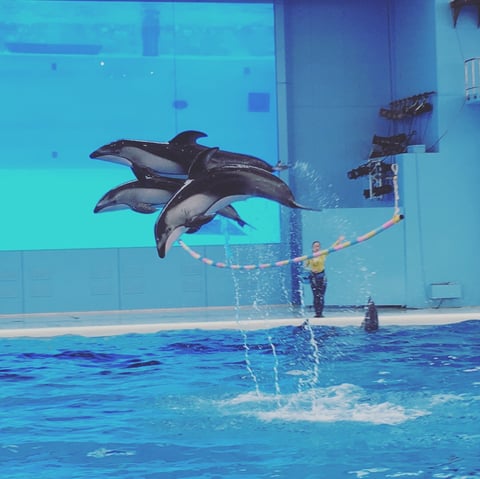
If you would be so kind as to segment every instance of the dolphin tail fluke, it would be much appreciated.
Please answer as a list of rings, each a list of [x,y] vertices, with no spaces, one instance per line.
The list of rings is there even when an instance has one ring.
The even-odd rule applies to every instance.
[[[258,229],[256,228],[252,225],[245,221],[241,218],[239,217],[238,219],[234,219],[234,220],[239,226],[243,228],[246,227],[252,228],[254,230]]]
[[[273,168],[274,171],[283,171],[289,168],[289,165],[287,164],[281,163],[280,159],[275,166]]]
[[[252,225],[245,221],[241,219],[238,221],[237,222],[242,228],[246,226],[255,230],[257,229]]]
[[[290,205],[289,205],[290,207],[305,210],[310,211],[314,211],[319,212],[323,211],[323,208],[316,208],[303,205],[300,204],[296,202],[294,202]]]
[[[224,217],[236,222],[239,226],[243,228],[245,226],[251,226],[245,221],[240,217],[238,213],[232,205],[228,205],[217,212],[219,215],[224,216]]]

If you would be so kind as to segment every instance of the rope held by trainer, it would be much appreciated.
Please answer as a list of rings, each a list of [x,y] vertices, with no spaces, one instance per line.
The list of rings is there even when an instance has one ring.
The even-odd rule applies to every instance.
[[[230,264],[223,262],[216,262],[199,254],[188,246],[181,240],[178,241],[181,247],[195,259],[202,261],[205,265],[236,270],[243,270],[264,269],[272,267],[279,267],[294,263],[299,263],[311,258],[325,255],[336,252],[367,240],[388,229],[403,219],[403,215],[397,214],[379,227],[351,241],[345,241],[335,246],[325,249],[319,251],[314,254],[308,255],[304,255],[271,263],[249,264],[244,265],[236,264]]]

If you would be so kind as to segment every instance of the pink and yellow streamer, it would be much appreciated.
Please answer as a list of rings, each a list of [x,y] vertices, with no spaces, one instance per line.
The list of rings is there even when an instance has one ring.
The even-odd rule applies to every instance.
[[[388,229],[402,220],[404,216],[396,213],[391,219],[375,229],[350,241],[346,241],[326,249],[324,249],[310,255],[305,255],[289,259],[282,260],[271,263],[249,264],[245,265],[235,264],[228,264],[224,262],[216,262],[213,260],[202,256],[197,252],[193,250],[181,240],[179,240],[179,245],[194,258],[201,261],[207,265],[219,268],[224,268],[236,270],[244,270],[265,269],[273,267],[279,267],[288,265],[294,263],[300,263],[308,259],[333,253],[347,248],[354,245],[368,240],[382,232]]]

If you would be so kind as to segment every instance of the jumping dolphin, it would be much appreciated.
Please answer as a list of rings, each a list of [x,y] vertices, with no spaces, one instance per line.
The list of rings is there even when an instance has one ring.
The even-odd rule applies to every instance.
[[[174,194],[157,219],[154,230],[158,254],[160,258],[164,258],[167,252],[175,241],[189,228],[199,228],[212,219],[216,212],[232,202],[246,199],[250,197],[260,197],[274,201],[288,207],[315,210],[301,205],[296,202],[292,192],[286,183],[276,176],[263,169],[247,165],[225,166],[210,168],[210,163],[217,151],[215,147],[201,153],[192,165],[189,172],[189,178],[181,189]]]
[[[154,177],[140,181],[138,180],[125,183],[109,191],[99,200],[94,209],[94,213],[98,213],[104,211],[114,211],[129,208],[137,213],[150,214],[155,212],[166,204],[171,198],[184,184],[184,180],[175,178],[159,177]],[[237,222],[242,227],[247,224],[239,215],[237,211],[229,204],[217,212],[218,214]]]
[[[199,138],[207,136],[205,133],[197,131],[186,131],[177,135],[168,142],[156,142],[122,139],[103,146],[91,153],[90,158],[96,158],[130,166],[138,179],[154,176],[161,174],[185,175],[198,152],[195,147],[201,147],[195,142]]]
[[[157,211],[167,203],[176,191],[177,191],[184,185],[184,180],[175,178],[158,177],[142,180],[130,181],[108,191],[97,203],[94,209],[94,213],[98,213],[104,211],[111,211],[124,209],[128,208],[139,213],[149,214]]]
[[[198,154],[210,148],[197,143],[197,139],[208,136],[203,132],[188,130],[177,135],[168,142],[157,142],[122,139],[103,146],[99,148],[90,154],[90,158],[97,158],[129,166],[138,179],[166,174],[175,175],[186,175],[190,166]],[[211,167],[227,165],[248,164],[271,172],[287,168],[287,166],[279,163],[274,167],[268,163],[254,156],[221,150],[220,149],[211,163]]]

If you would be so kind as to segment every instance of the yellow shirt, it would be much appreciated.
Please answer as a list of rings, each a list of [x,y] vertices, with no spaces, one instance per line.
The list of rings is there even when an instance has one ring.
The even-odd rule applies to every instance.
[[[315,273],[319,273],[324,271],[325,270],[325,266],[326,256],[328,255],[321,255],[323,256],[318,256],[311,259],[306,260],[305,263],[305,267],[309,269],[311,271]]]

